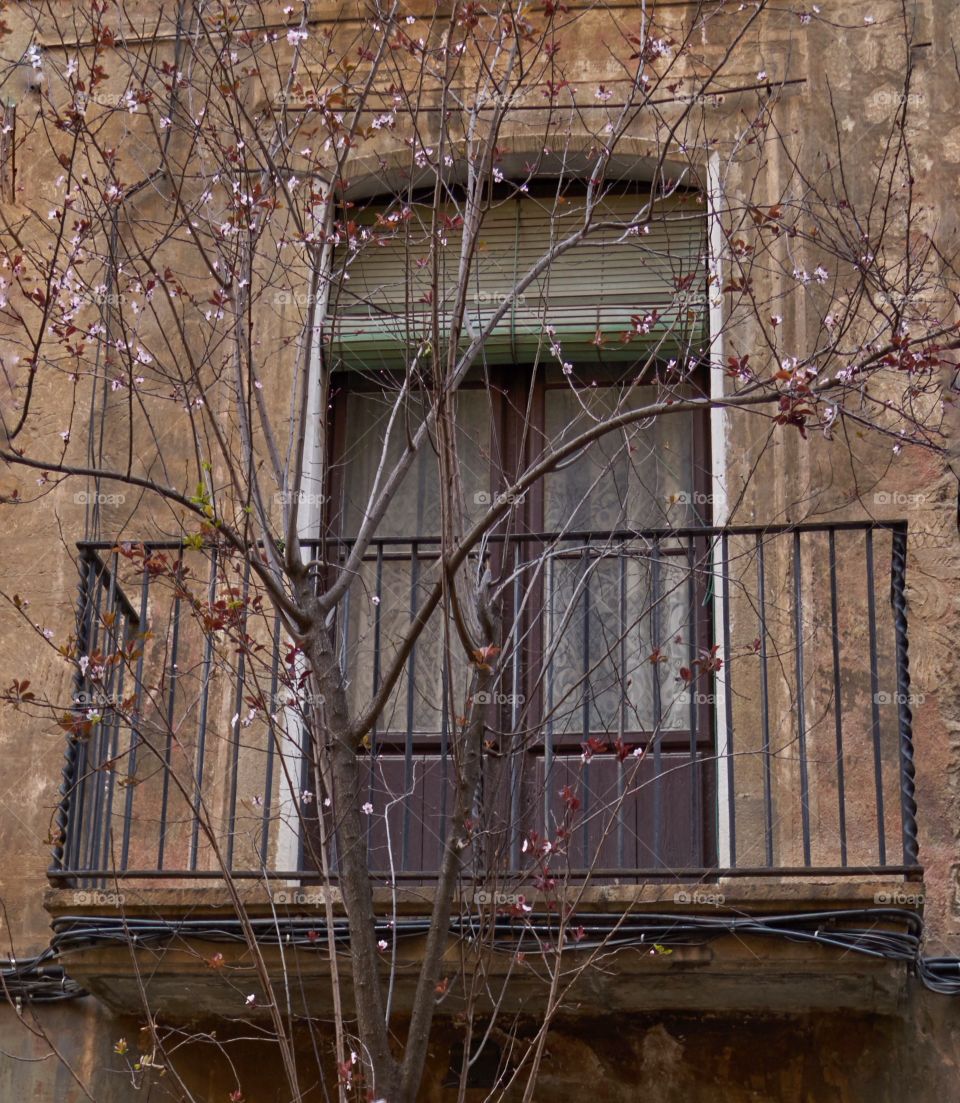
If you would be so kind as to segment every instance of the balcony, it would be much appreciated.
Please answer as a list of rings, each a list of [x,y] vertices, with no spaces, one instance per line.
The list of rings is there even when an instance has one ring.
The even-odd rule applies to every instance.
[[[717,915],[717,901],[740,916],[810,913],[841,929],[879,906],[870,923],[898,931],[920,907],[905,591],[906,524],[847,523],[527,535],[493,540],[489,563],[498,577],[510,580],[497,688],[482,701],[488,725],[483,777],[460,894],[463,914],[489,909],[507,922],[571,894],[599,922],[612,914]],[[336,825],[302,700],[303,662],[252,587],[249,572],[219,549],[83,543],[77,652],[86,658],[63,726],[69,729],[48,906],[67,941],[77,915],[125,916],[227,914],[233,905],[221,885],[227,869],[258,922],[319,914],[328,898],[336,905]],[[439,630],[421,635],[364,751],[369,862],[378,909],[415,926],[427,912],[452,795],[459,701],[470,707],[469,673],[445,658]],[[359,708],[377,689],[437,560],[435,541],[393,538],[374,541],[336,624],[351,705]],[[833,998],[817,945],[794,952],[793,967],[770,955],[764,931],[729,939],[729,1006],[744,1009],[735,946],[756,937],[766,949],[754,962],[787,1005],[812,976],[806,1002]],[[904,969],[853,955],[849,1007],[898,999]],[[681,973],[717,962],[712,949],[688,945],[661,968]],[[79,968],[85,984],[124,967],[101,953]],[[683,997],[680,982],[659,992],[675,1006],[697,1006],[699,981]],[[343,542],[312,546],[311,554],[335,563],[350,547]],[[136,999],[134,981],[107,985],[118,1007]]]

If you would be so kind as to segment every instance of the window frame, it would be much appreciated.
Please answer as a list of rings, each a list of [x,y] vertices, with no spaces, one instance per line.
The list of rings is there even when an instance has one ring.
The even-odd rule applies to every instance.
[[[546,395],[551,388],[570,385],[539,366],[497,366],[486,371],[486,379],[467,382],[466,387],[488,387],[496,406],[491,437],[499,433],[500,445],[490,447],[490,493],[505,490],[520,467],[535,461],[546,439]],[[716,750],[715,711],[708,702],[693,702],[690,722],[686,728],[663,729],[654,741],[649,732],[627,732],[624,737],[642,746],[652,742],[652,758],[659,779],[662,756],[688,755],[690,814],[698,834],[699,866],[715,866],[717,849],[715,805],[718,798],[716,772],[712,765]],[[534,600],[529,599],[521,620],[520,691],[530,706],[523,728],[540,733],[522,753],[520,806],[524,811],[521,831],[531,830],[538,816],[530,810],[544,797],[537,790],[537,760],[548,755],[545,728],[545,698],[542,673],[544,642],[544,582],[542,576]],[[323,517],[324,532],[334,547],[341,538],[348,400],[351,393],[385,391],[385,382],[356,371],[337,372],[331,379],[329,414],[333,432],[328,433],[330,485]],[[525,498],[513,522],[503,521],[495,528],[500,539],[491,543],[491,569],[495,578],[500,575],[507,538],[530,543],[530,556],[544,551],[544,484],[540,479]],[[692,454],[693,490],[708,509],[692,527],[709,527],[712,478],[709,408],[693,412]],[[377,756],[432,756],[450,752],[438,736],[414,737],[410,731],[377,731],[370,747]],[[713,610],[706,582],[694,583],[694,602],[698,613],[692,650],[707,649],[712,641]],[[563,760],[576,760],[589,733],[578,732],[551,745],[549,754]],[[699,398],[709,395],[709,367],[701,364],[683,383],[693,386]],[[491,707],[490,728],[512,734],[506,703]],[[698,537],[688,545],[687,560],[709,562],[709,539]],[[658,836],[669,829],[670,816],[684,816],[681,809],[662,807],[654,831]],[[616,385],[629,374],[617,366],[612,367],[602,385]],[[656,841],[654,870],[662,868],[664,876],[670,874]],[[440,533],[415,533],[401,543],[407,546],[418,539],[435,539]],[[497,746],[492,746],[490,771],[497,772]],[[504,609],[504,622],[512,622],[513,609]],[[649,382],[661,381],[657,372]]]

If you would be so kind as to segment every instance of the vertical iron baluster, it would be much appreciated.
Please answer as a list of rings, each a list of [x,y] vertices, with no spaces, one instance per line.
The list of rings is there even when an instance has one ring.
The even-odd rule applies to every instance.
[[[653,662],[652,667],[653,673],[654,729],[652,734],[654,771],[653,790],[653,847],[655,868],[660,868],[662,864],[662,802],[661,785],[662,763],[661,751],[663,716],[660,676],[660,662]],[[657,657],[661,644],[661,551],[659,539],[654,539],[651,557],[651,626],[653,653]]]
[[[729,836],[729,859],[731,868],[736,868],[737,862],[736,831],[736,803],[734,753],[732,678],[729,548],[728,532],[723,532],[721,539],[721,566],[723,590],[722,605],[723,631],[724,670],[725,692],[724,696],[725,712],[725,739]]]
[[[91,756],[92,734],[85,738],[77,741],[77,752],[74,797],[73,805],[75,812],[71,844],[75,863],[79,869],[92,869],[84,856],[85,843],[93,810],[88,807],[88,766]],[[102,585],[97,554],[91,551],[87,564],[86,606],[83,611],[83,645],[78,654],[88,656],[95,650],[97,616]],[[93,699],[89,691],[90,682],[87,673],[81,673],[78,680],[78,693],[84,714],[92,707]]]
[[[801,553],[801,533],[795,529],[793,536],[794,625],[795,629],[795,672],[797,691],[798,748],[800,759],[801,806],[803,854],[805,867],[811,865],[810,819],[809,812],[809,784],[806,739],[805,681],[804,659],[802,574]]]
[[[268,730],[267,737],[266,765],[261,828],[261,840],[260,857],[261,863],[265,868],[269,861],[270,819],[272,804],[272,790],[274,770],[275,742],[281,737],[274,721],[275,713],[278,709],[281,625],[280,616],[275,615],[272,648],[270,700],[268,704],[267,717]],[[318,815],[322,814],[322,802],[317,794],[317,806]]]
[[[620,703],[618,710],[618,737],[622,745],[625,738],[628,700],[627,679],[627,621],[626,594],[626,561],[622,542],[617,556],[619,587],[618,615],[619,619],[618,632]],[[617,868],[621,870],[626,869],[625,840],[625,820],[627,812],[626,781],[626,758],[618,762],[617,779]]]
[[[555,623],[554,612],[555,572],[555,555],[548,554],[546,566],[546,583],[547,590],[544,614],[545,624],[543,657],[546,663],[544,674],[545,685],[546,719],[544,734],[544,757],[543,828],[545,835],[550,829],[550,802],[551,776],[553,764],[554,707],[554,658],[556,642],[554,638]]]
[[[441,839],[446,837],[447,801],[449,722],[449,711],[447,697],[450,691],[449,666],[444,658],[441,675],[442,708],[441,717],[440,763],[441,768],[440,789],[440,825],[439,832]]]
[[[416,642],[410,649],[407,668],[407,689],[404,787],[405,794],[413,790],[413,737],[415,722],[415,700]],[[418,600],[417,589],[419,578],[419,547],[417,541],[411,544],[410,591],[409,615],[411,622],[416,615]],[[401,869],[407,870],[409,866],[410,823],[412,799],[404,799],[401,857]]]
[[[244,702],[243,697],[246,667],[244,651],[241,647],[237,659],[236,686],[234,704],[234,713],[237,717],[231,733],[232,751],[229,771],[228,806],[228,825],[225,856],[227,868],[232,870],[235,846],[237,794],[239,781],[240,721]],[[242,612],[240,630],[241,639],[245,639],[248,620],[247,602],[249,597],[250,565],[249,560],[245,563],[242,592]]]
[[[450,691],[450,670],[448,660],[448,649],[444,646],[441,667],[441,721],[440,744],[440,794],[439,827],[438,832],[441,839],[446,838],[447,800],[449,711],[448,695]],[[429,792],[425,766],[424,777],[424,792]],[[423,831],[424,839],[429,826],[425,823]],[[481,788],[485,779],[481,774]]]
[[[347,669],[349,661],[350,643],[351,608],[353,596],[353,587],[349,586],[344,593],[341,606],[333,611],[333,630],[334,646],[339,649],[338,659],[341,671]],[[349,551],[345,548],[342,553],[345,558],[349,555]],[[361,558],[361,573],[364,560]],[[358,607],[358,617],[360,612]]]
[[[590,617],[591,613],[590,594],[590,583],[589,538],[580,553],[583,570],[583,595],[582,599],[583,613],[581,646],[583,651],[583,693],[581,707],[581,723],[584,741],[589,740],[591,733],[591,691],[590,668]],[[587,776],[585,772],[582,799],[583,819],[582,840],[585,868],[589,868],[590,860],[590,788],[586,781]]]
[[[77,739],[72,735],[67,736],[59,790],[59,800],[54,822],[55,827],[49,872],[72,871],[77,864],[70,844],[77,821],[82,817],[82,809],[75,800],[75,788],[77,781],[79,761],[79,748]],[[79,653],[86,653],[88,610],[90,606],[90,566],[88,553],[82,552],[80,556],[79,569],[77,631],[77,645]],[[75,712],[77,698],[82,692],[85,679],[78,667],[73,674],[73,699],[71,703]],[[71,878],[65,882],[51,881],[55,884],[75,885],[75,879]]]
[[[521,841],[519,829],[521,822],[521,794],[522,772],[521,752],[515,745],[519,714],[518,692],[521,686],[520,642],[523,634],[518,631],[515,636],[512,659],[512,678],[514,697],[509,752],[509,763],[510,807],[508,832],[510,855],[510,871],[520,870]],[[519,543],[514,543],[513,550],[512,610],[515,618],[519,617],[521,600],[520,577],[520,561],[521,551]],[[509,554],[505,551],[503,558],[507,561]]]
[[[696,569],[696,552],[695,537],[690,536],[683,538],[688,542],[684,554],[687,572],[686,588],[687,616],[690,627],[688,667],[692,674],[690,699],[688,712],[690,765],[692,779],[690,803],[691,822],[699,848],[703,847],[703,826],[701,806],[701,782],[698,741],[698,716],[700,692],[698,691],[697,662],[701,648],[699,633],[700,610],[697,600]]]
[[[871,728],[873,749],[878,841],[878,861],[880,866],[886,865],[885,819],[882,767],[881,728],[880,723],[877,624],[876,611],[873,537],[873,529],[868,529],[866,533],[866,556],[868,603],[868,623],[870,658],[871,711]]]
[[[92,793],[92,808],[86,836],[86,861],[88,869],[100,869],[100,837],[102,826],[103,781],[100,776],[108,724],[97,723],[87,742],[88,759],[87,763]],[[98,577],[89,655],[101,652],[105,655],[108,649],[106,641],[109,631],[104,622],[105,614],[110,612],[113,596],[114,580],[111,575],[105,589],[103,581],[104,565],[98,561]],[[90,693],[94,711],[99,713],[103,706],[105,688],[102,682],[99,689]],[[101,635],[105,641],[101,648]],[[101,884],[99,877],[95,883]],[[100,700],[95,699],[98,692]]]
[[[374,697],[379,689],[381,676],[382,602],[384,547],[382,542],[378,542],[376,548],[374,619],[374,646],[372,680],[372,692]],[[370,764],[368,784],[368,801],[374,804],[375,792],[378,724],[379,717],[374,717],[370,735]],[[366,845],[369,852],[373,828],[372,818],[368,818],[366,831],[367,835]]]
[[[760,654],[762,752],[764,791],[765,829],[765,855],[767,868],[773,868],[773,808],[771,764],[767,641],[765,594],[765,570],[763,535],[759,533],[756,535]]]
[[[197,745],[195,775],[195,795],[193,812],[189,858],[189,868],[194,871],[197,867],[200,817],[202,813],[204,768],[205,764],[205,741],[208,711],[209,685],[211,675],[213,658],[213,631],[206,634],[202,664],[202,684],[198,723]],[[211,551],[210,571],[208,582],[208,605],[212,610],[216,597],[217,563],[217,548]]]
[[[842,698],[838,601],[835,530],[830,529],[828,536],[828,545],[831,615],[835,741],[836,751],[838,795],[838,823],[840,838],[841,866],[847,866],[847,846],[845,800],[845,771],[842,726]]]
[[[111,610],[113,617],[110,634],[113,642],[111,652],[104,656],[108,659],[111,654],[119,657],[116,665],[110,667],[108,683],[107,706],[110,710],[111,721],[109,727],[107,760],[115,764],[119,754],[120,725],[123,696],[127,632],[127,618],[126,611],[118,600],[115,592]],[[106,790],[103,835],[104,868],[116,869],[116,857],[111,842],[113,836],[112,821],[116,767],[104,770],[104,785]],[[112,560],[112,577],[115,587],[119,589],[118,568],[118,553],[114,552]]]
[[[146,646],[147,642],[143,637],[146,631],[147,619],[149,573],[144,566],[142,573],[138,626],[140,638],[139,649],[135,670],[134,701],[127,772],[128,783],[124,803],[124,824],[120,866],[125,871],[128,867],[134,797],[137,786],[136,773],[138,752],[141,735],[143,692],[143,677]]]
[[[180,582],[178,577],[173,609],[173,616],[166,723],[167,727],[163,765],[163,779],[161,809],[159,823],[159,835],[158,852],[156,868],[161,871],[164,867],[164,856],[167,826],[167,814],[169,794],[170,768],[172,748],[172,737],[175,715],[176,691],[178,675],[177,665],[179,645],[180,617],[180,599],[179,588]]]
[[[897,680],[898,725],[899,737],[903,855],[904,865],[916,867],[919,863],[918,832],[916,819],[917,805],[915,797],[915,771],[913,757],[912,724],[912,712],[909,695],[910,683],[905,584],[907,545],[907,528],[905,523],[896,527],[892,534],[891,599],[894,616]]]
[[[313,715],[313,707],[304,707],[303,725],[300,735],[300,790],[310,790],[319,771],[320,751],[314,744],[309,720]],[[334,611],[334,638],[339,641],[340,671],[347,669],[350,646],[349,640],[351,619],[352,587],[347,587],[340,606]],[[297,871],[304,870],[306,850],[303,813],[298,811],[299,834]],[[337,834],[334,827],[325,836],[329,850],[328,866],[332,873],[336,868]],[[340,557],[339,564],[342,569],[352,550],[355,541],[337,541],[337,553]],[[370,799],[373,803],[373,773],[371,767],[370,782]],[[324,814],[323,808],[317,808],[319,830],[319,816]],[[335,814],[331,805],[330,821],[332,825]],[[362,775],[358,783],[362,785]],[[316,583],[319,588],[319,576]]]

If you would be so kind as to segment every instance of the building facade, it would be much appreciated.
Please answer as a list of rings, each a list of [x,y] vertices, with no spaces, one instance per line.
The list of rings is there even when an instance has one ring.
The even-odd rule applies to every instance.
[[[952,637],[960,619],[956,351],[956,13],[939,3],[881,3],[857,7],[715,4],[365,5],[20,5],[4,12],[3,228],[0,711],[4,986],[0,1097],[268,1100],[402,1097],[378,1081],[360,1006],[379,1008],[398,1060],[421,1027],[422,975],[431,979],[425,1070],[406,1098],[848,1100],[950,1097],[960,1056],[957,746],[960,694]],[[357,855],[369,881],[369,937],[380,1003],[369,1001],[358,927]]]

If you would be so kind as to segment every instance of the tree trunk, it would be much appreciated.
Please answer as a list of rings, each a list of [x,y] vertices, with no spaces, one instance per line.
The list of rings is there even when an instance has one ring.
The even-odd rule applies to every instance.
[[[351,735],[347,704],[338,663],[329,638],[318,633],[309,640],[306,648],[316,684],[323,698],[322,708],[312,710],[315,716],[323,716],[312,735],[315,753],[329,756],[333,784],[332,813],[336,828],[338,881],[349,923],[353,989],[358,1030],[362,1044],[361,1057],[373,1098],[394,1101],[400,1066],[390,1050],[379,970],[380,958],[375,936],[374,911],[367,856],[367,846],[361,810],[361,781],[357,748]]]
[[[469,839],[466,822],[471,813],[481,777],[483,737],[485,729],[484,710],[474,705],[469,724],[464,732],[457,782],[457,799],[446,840],[442,864],[435,891],[435,900],[406,1043],[397,1103],[416,1103],[426,1057],[449,931],[455,889]],[[493,689],[493,671],[482,663],[478,669],[475,693]]]

